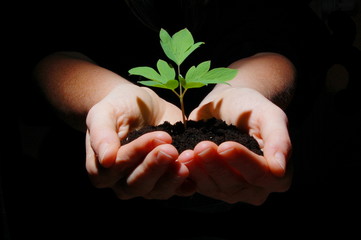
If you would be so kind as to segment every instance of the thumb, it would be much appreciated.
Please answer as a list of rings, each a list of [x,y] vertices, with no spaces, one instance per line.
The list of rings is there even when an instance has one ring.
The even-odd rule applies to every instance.
[[[290,156],[292,147],[289,135],[288,133],[287,122],[281,121],[277,121],[268,121],[268,125],[263,128],[262,134],[264,145],[263,153],[269,165],[270,170],[275,176],[281,177],[285,174],[287,166],[287,162]]]
[[[209,103],[204,104],[196,108],[190,113],[189,118],[191,120],[197,121],[200,120],[208,119],[213,117],[217,117],[214,112],[213,109],[213,102],[209,102]]]
[[[87,119],[87,123],[90,139],[90,144],[95,154],[98,158],[99,162],[102,166],[107,168],[112,166],[115,162],[118,151],[120,147],[120,140],[116,128],[117,124],[114,116],[109,116],[109,114],[101,113],[97,112],[97,114],[89,114]]]

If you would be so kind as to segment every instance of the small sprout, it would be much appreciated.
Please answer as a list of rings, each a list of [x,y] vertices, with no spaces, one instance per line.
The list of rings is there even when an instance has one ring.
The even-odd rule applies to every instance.
[[[174,92],[179,97],[183,122],[186,127],[186,117],[184,107],[184,96],[187,90],[191,88],[199,88],[211,84],[216,84],[221,83],[225,84],[236,76],[238,70],[227,68],[218,68],[210,69],[211,61],[206,61],[201,63],[197,66],[192,66],[187,72],[184,78],[182,76],[180,72],[180,66],[190,54],[204,43],[202,42],[195,43],[192,35],[188,29],[183,29],[171,36],[170,36],[166,30],[162,29],[160,31],[160,44],[166,56],[176,64],[177,70],[174,69],[173,65],[161,59],[157,61],[157,70],[146,66],[136,67],[129,70],[130,75],[138,75],[143,77],[148,80],[139,81],[140,84],[151,87],[155,87],[168,89]]]

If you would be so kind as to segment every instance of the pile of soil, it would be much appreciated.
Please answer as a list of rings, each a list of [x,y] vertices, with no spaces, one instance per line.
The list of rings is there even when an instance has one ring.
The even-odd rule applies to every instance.
[[[213,118],[206,121],[187,121],[187,125],[186,129],[181,121],[174,124],[167,122],[157,126],[147,126],[139,130],[133,131],[128,134],[127,138],[122,141],[122,145],[128,143],[146,133],[154,131],[164,131],[168,133],[172,136],[173,142],[172,144],[177,148],[178,152],[182,152],[188,149],[193,149],[200,142],[206,140],[212,141],[218,145],[227,141],[235,141],[245,146],[252,151],[259,155],[263,155],[262,151],[261,151],[257,141],[251,136],[243,132],[235,126],[226,124],[224,121]]]

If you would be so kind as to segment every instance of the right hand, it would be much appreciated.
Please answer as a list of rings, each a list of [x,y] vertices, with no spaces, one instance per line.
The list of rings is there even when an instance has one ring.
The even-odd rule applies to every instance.
[[[174,105],[162,99],[149,88],[128,84],[122,84],[114,89],[105,97],[90,109],[87,116],[86,153],[86,168],[95,187],[111,187],[120,199],[127,199],[140,196],[146,198],[165,199],[175,195],[190,195],[195,191],[191,187],[188,192],[178,190],[189,174],[188,168],[182,163],[178,162],[178,152],[171,144],[172,140],[169,134],[162,132],[154,132],[146,134],[121,147],[120,141],[132,130],[141,128],[147,125],[158,125],[166,121],[174,123],[182,119],[181,110]]]
[[[259,156],[241,144],[232,141],[224,142],[219,145],[209,141],[203,141],[197,144],[194,150],[189,150],[182,153],[178,160],[186,165],[191,173],[189,178],[197,185],[197,192],[206,196],[231,203],[246,202],[255,205],[261,205],[272,192],[283,192],[289,189],[293,175],[291,166],[288,160],[291,154],[292,147],[288,131],[286,114],[277,106],[257,91],[252,89],[237,87],[230,87],[213,95],[210,101],[203,103],[191,113],[190,118],[194,120],[208,119],[214,117],[234,125],[247,132],[257,140],[263,152],[263,156]]]

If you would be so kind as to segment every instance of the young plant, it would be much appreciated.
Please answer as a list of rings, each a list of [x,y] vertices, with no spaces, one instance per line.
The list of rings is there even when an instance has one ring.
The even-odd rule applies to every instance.
[[[169,63],[163,60],[159,59],[157,63],[157,71],[151,67],[143,66],[130,69],[129,72],[132,75],[139,75],[149,80],[138,81],[141,84],[151,87],[155,87],[168,89],[174,92],[179,97],[182,114],[183,124],[186,126],[186,117],[184,107],[184,96],[188,89],[195,88],[199,88],[211,84],[226,83],[237,75],[237,70],[228,68],[218,68],[210,69],[210,61],[201,62],[198,66],[192,66],[186,73],[185,77],[182,76],[180,69],[181,65],[188,56],[196,49],[204,43],[200,42],[195,43],[192,35],[188,29],[183,29],[179,31],[172,36],[170,36],[166,30],[162,29],[160,31],[160,44],[166,56],[176,64],[176,69]]]

